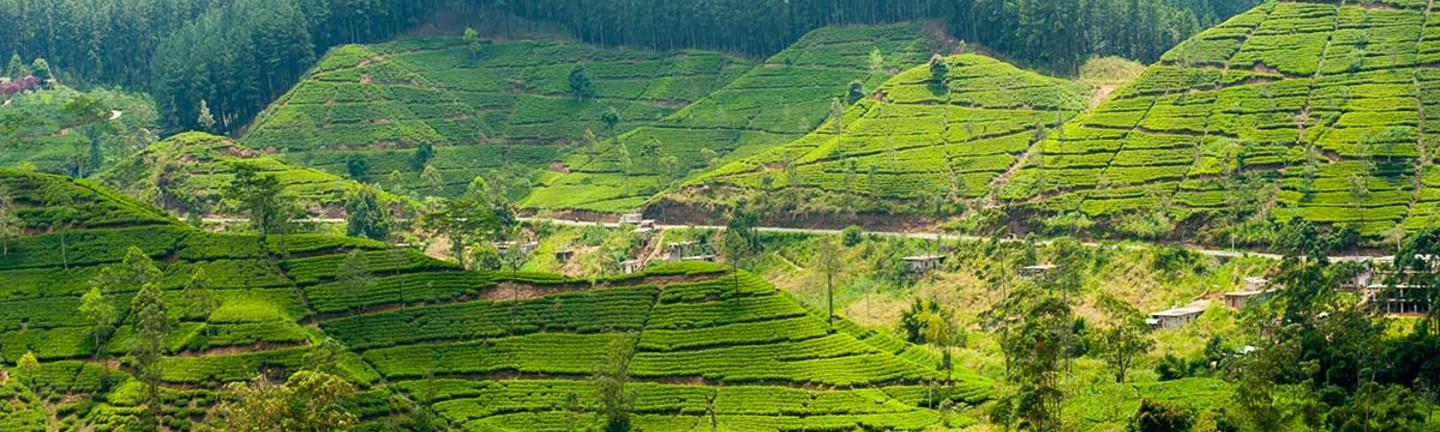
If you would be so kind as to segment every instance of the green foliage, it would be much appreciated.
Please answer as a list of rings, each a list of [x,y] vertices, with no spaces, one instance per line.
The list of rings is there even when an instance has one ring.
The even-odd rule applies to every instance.
[[[349,190],[345,205],[347,226],[346,235],[354,237],[361,237],[383,241],[388,239],[392,228],[391,211],[381,202],[380,191],[376,187],[369,185],[362,185]]]
[[[218,405],[202,429],[220,431],[260,431],[271,430],[318,431],[348,430],[358,422],[358,418],[342,405],[343,400],[355,395],[356,389],[350,384],[339,377],[321,372],[303,371],[294,374],[282,385],[271,385],[263,375],[248,383],[233,383],[227,386],[227,399]]]
[[[1183,408],[1172,403],[1147,399],[1143,399],[1138,412],[1125,429],[1130,432],[1183,432],[1190,431],[1193,423],[1192,415]]]

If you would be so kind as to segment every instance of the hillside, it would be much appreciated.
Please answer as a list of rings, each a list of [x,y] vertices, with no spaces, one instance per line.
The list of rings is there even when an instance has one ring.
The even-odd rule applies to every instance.
[[[1051,215],[1082,215],[1120,227],[1172,220],[1222,231],[1245,242],[1253,229],[1238,226],[1247,221],[1302,219],[1321,224],[1350,225],[1369,236],[1394,236],[1396,227],[1411,230],[1432,226],[1440,204],[1440,179],[1432,167],[1435,128],[1430,123],[1440,71],[1433,67],[1440,47],[1437,19],[1423,1],[1335,2],[1269,2],[1206,31],[1170,51],[1137,80],[1094,110],[1067,124],[1062,135],[1055,134],[998,193],[1015,208]]]
[[[693,184],[714,186],[685,191],[666,197],[695,207],[737,201],[731,188],[738,187],[764,194],[768,191],[824,191],[856,197],[821,211],[811,197],[809,209],[838,214],[856,211],[859,201],[951,202],[981,197],[1013,166],[1024,161],[1039,136],[1087,107],[1087,86],[1036,74],[981,55],[965,54],[945,58],[946,72],[943,85],[937,83],[929,64],[908,69],[881,85],[872,95],[849,107],[841,118],[829,120],[807,136],[771,150],[721,167]]]
[[[845,96],[852,81],[861,80],[869,90],[900,70],[918,64],[940,50],[940,44],[918,23],[867,26],[836,26],[817,29],[713,94],[649,126],[630,131],[591,149],[580,149],[565,160],[569,173],[547,173],[535,191],[522,204],[527,207],[544,210],[580,210],[619,213],[636,209],[676,181],[694,177],[733,160],[756,154],[804,136],[822,123],[829,114],[832,99]],[[879,63],[871,67],[872,52],[879,54]],[[674,159],[669,167],[662,160],[673,155]]]
[[[272,156],[263,155],[226,138],[197,132],[174,136],[154,144],[96,176],[96,181],[144,201],[161,203],[163,207],[179,214],[223,215],[229,213],[222,203],[222,194],[231,181],[237,166],[245,165],[256,168],[259,174],[275,176],[287,194],[294,198],[294,203],[313,215],[337,216],[343,212],[345,192],[356,186],[356,182],[324,171],[290,165]],[[396,201],[400,199],[387,194],[385,200]]]
[[[345,344],[328,365],[362,390],[346,402],[371,429],[381,429],[399,408],[396,395],[420,402],[448,426],[469,430],[556,429],[600,423],[591,373],[617,340],[629,341],[637,427],[647,430],[687,430],[707,421],[709,399],[720,427],[728,430],[807,429],[918,429],[941,424],[964,426],[976,418],[923,408],[937,405],[923,383],[950,381],[937,396],[966,406],[987,399],[991,381],[961,368],[948,380],[928,351],[842,321],[835,328],[761,278],[709,264],[659,265],[637,274],[588,282],[535,273],[471,273],[407,250],[386,250],[376,242],[316,235],[272,236],[262,242],[253,236],[209,234],[178,224],[157,209],[88,182],[0,169],[0,183],[12,192],[27,230],[0,260],[0,277],[9,282],[0,292],[0,361],[12,366],[28,351],[41,360],[38,374],[0,382],[3,393],[22,396],[5,408],[5,430],[43,430],[48,418],[81,427],[133,429],[141,412],[130,341],[135,317],[127,312],[135,287],[105,284],[104,300],[120,312],[97,348],[89,325],[76,311],[90,282],[104,266],[156,267],[170,317],[179,322],[166,339],[160,366],[166,424],[182,430],[205,416],[221,383],[248,380],[261,373],[283,376],[305,366],[329,337]],[[347,254],[361,257],[370,282],[347,290],[340,280]],[[207,309],[199,298],[217,299]],[[203,268],[201,284],[190,281]],[[575,411],[560,408],[573,399]],[[104,361],[89,360],[98,350]]]
[[[348,159],[359,156],[369,166],[364,181],[380,181],[386,188],[429,195],[433,186],[419,175],[424,164],[433,164],[442,177],[439,195],[456,195],[475,175],[510,164],[538,170],[556,159],[566,145],[582,142],[587,128],[601,135],[614,135],[662,118],[733,80],[752,65],[743,58],[696,50],[665,52],[600,47],[563,40],[482,41],[474,52],[463,38],[409,38],[377,45],[347,45],[331,50],[307,75],[305,79],[259,115],[241,142],[252,149],[281,152],[285,160],[347,176]],[[589,87],[586,97],[578,97],[572,89],[572,69],[583,64]],[[415,149],[424,143],[436,147],[433,158],[415,162]],[[600,119],[612,107],[620,116],[612,131]],[[401,172],[400,184],[388,184],[391,172]]]
[[[87,176],[148,145],[157,133],[157,114],[153,103],[146,96],[117,90],[100,89],[84,92],[61,85],[54,89],[34,90],[14,95],[0,95],[0,167],[28,164],[41,171]]]

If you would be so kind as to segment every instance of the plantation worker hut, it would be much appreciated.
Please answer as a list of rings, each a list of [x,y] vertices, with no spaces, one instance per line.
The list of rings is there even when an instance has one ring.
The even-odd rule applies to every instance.
[[[1379,308],[1389,315],[1423,315],[1429,313],[1432,306],[1428,300],[1429,296],[1426,291],[1430,288],[1405,285],[1400,285],[1392,287],[1377,283],[1372,285],[1365,290],[1365,302],[1378,304]]]
[[[717,256],[712,254],[701,255],[687,256],[680,259],[680,261],[687,262],[701,261],[706,262],[712,262],[712,263],[717,261]]]
[[[1156,329],[1167,330],[1177,329],[1182,327],[1199,318],[1204,312],[1207,304],[1203,302],[1198,302],[1185,306],[1152,313],[1146,322]]]
[[[1022,279],[1027,280],[1033,280],[1042,275],[1050,272],[1056,269],[1057,266],[1050,264],[1043,264],[1039,265],[1036,265],[1021,267],[1019,272]]]
[[[636,273],[644,271],[645,267],[645,262],[641,260],[636,259],[632,260],[629,260],[621,262],[622,272],[628,274]]]
[[[556,260],[561,263],[566,263],[573,259],[575,252],[572,250],[565,249],[567,250],[559,250],[554,252],[554,256]]]
[[[907,265],[907,272],[913,274],[925,274],[935,270],[944,262],[946,257],[942,255],[922,255],[918,256],[909,256],[902,259]]]
[[[619,224],[626,224],[637,225],[643,222],[644,219],[642,214],[638,213],[632,213],[628,214],[623,214],[620,218]]]
[[[1274,295],[1274,291],[1266,289],[1256,290],[1245,289],[1245,290],[1232,292],[1224,294],[1224,300],[1226,305],[1232,309],[1241,310],[1245,309],[1250,306],[1262,303],[1266,301]]]
[[[670,243],[666,245],[666,256],[668,261],[682,261],[698,246],[698,242],[692,241],[680,242]]]

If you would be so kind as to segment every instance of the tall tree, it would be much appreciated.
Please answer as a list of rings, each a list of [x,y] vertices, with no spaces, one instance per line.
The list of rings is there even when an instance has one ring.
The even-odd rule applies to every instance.
[[[206,100],[202,99],[200,102],[198,110],[197,124],[201,127],[201,130],[209,132],[214,130],[216,122],[215,118],[210,109]]]
[[[33,352],[28,351],[21,356],[17,363],[16,369],[18,377],[25,385],[33,391],[39,391],[36,387],[36,381],[39,375],[40,369],[40,364],[37,358]]]
[[[210,315],[221,306],[221,301],[209,288],[209,282],[203,267],[197,267],[193,272],[181,292],[181,297],[184,301],[185,309],[183,316],[192,318],[206,324],[205,329],[205,335],[213,335],[214,328],[208,324]]]
[[[355,310],[359,308],[366,293],[374,290],[374,283],[365,254],[358,250],[352,250],[346,256],[341,266],[337,281],[338,288],[351,303]]]
[[[388,239],[392,226],[391,215],[389,210],[381,201],[379,196],[380,192],[376,186],[365,184],[347,190],[345,204],[347,228],[346,232],[348,236],[363,237],[382,241]]]
[[[812,267],[818,272],[824,276],[826,285],[828,312],[827,318],[829,326],[833,329],[835,313],[834,294],[834,282],[837,277],[843,278],[846,264],[843,259],[843,250],[836,238],[826,237],[819,240],[813,253]]]
[[[260,175],[258,168],[251,164],[236,164],[234,178],[225,190],[224,196],[239,210],[248,216],[252,227],[256,230],[262,240],[270,234],[282,234],[286,232],[296,212],[275,175]]]
[[[327,373],[308,370],[302,370],[290,376],[283,386],[272,385],[263,375],[248,383],[232,383],[226,386],[225,400],[219,404],[203,426],[202,430],[258,432],[282,430],[300,432],[347,431],[358,424],[358,418],[345,407],[343,401],[355,394],[355,388],[343,379]]]
[[[592,94],[592,84],[584,64],[577,64],[570,70],[569,77],[570,90],[573,96],[579,101],[584,101],[584,99]]]
[[[161,359],[165,352],[165,338],[174,327],[174,323],[164,300],[164,296],[157,282],[146,282],[132,299],[131,306],[131,314],[134,318],[134,335],[131,341],[130,354],[137,371],[136,376],[147,386],[142,398],[145,403],[147,412],[146,422],[158,422],[162,403],[159,388],[163,370]]]
[[[82,296],[78,311],[80,315],[90,326],[90,331],[93,337],[94,349],[94,358],[98,360],[103,348],[103,341],[111,330],[115,315],[114,306],[104,299],[100,287],[94,286]]]
[[[1131,366],[1153,346],[1153,342],[1146,335],[1151,328],[1145,321],[1145,315],[1133,306],[1112,296],[1102,294],[1097,302],[1100,309],[1106,313],[1110,323],[1098,333],[1100,351],[1105,359],[1115,370],[1116,383],[1123,383]]]
[[[599,402],[605,421],[604,431],[609,432],[628,432],[631,427],[630,417],[633,407],[634,395],[627,387],[630,376],[630,367],[638,337],[630,333],[623,333],[614,338],[609,347],[608,352],[601,364],[597,365],[593,379],[598,389]]]
[[[18,215],[18,208],[14,200],[9,191],[4,185],[0,185],[0,256],[4,256],[8,257],[10,239],[20,236],[23,232],[23,222]]]
[[[466,42],[469,53],[471,59],[475,59],[479,58],[479,54],[484,49],[477,31],[473,28],[467,27],[463,34],[463,40]]]

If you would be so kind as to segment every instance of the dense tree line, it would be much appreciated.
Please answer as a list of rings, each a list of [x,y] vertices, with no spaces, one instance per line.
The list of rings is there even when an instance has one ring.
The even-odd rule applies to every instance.
[[[586,42],[667,49],[696,47],[734,51],[757,56],[772,55],[814,28],[834,24],[933,19],[946,23],[957,38],[982,44],[1021,63],[1072,75],[1084,59],[1096,55],[1119,55],[1148,61],[1200,29],[1254,5],[1260,0],[719,0],[690,1],[656,0],[234,0],[0,0],[0,55],[47,59],[60,78],[79,83],[117,84],[152,93],[171,128],[234,132],[286,89],[327,49],[338,44],[377,41],[408,31],[444,7],[460,5],[485,13],[509,11],[526,18],[562,24]],[[207,128],[200,120],[200,103],[204,100],[217,123]]]
[[[989,47],[1020,62],[1066,74],[1074,74],[1086,58],[1098,55],[1119,55],[1148,62],[1196,32],[1258,4],[1259,0],[738,0],[680,1],[655,0],[535,0],[508,4],[517,14],[530,18],[563,23],[584,40],[605,44],[637,45],[658,48],[704,47],[737,51],[754,55],[768,55],[779,51],[813,28],[842,23],[876,23],[935,18],[948,24],[955,37]]]
[[[26,58],[45,58],[56,71],[58,76],[72,84],[93,83],[117,84],[151,92],[169,126],[179,129],[200,129],[199,105],[205,100],[217,122],[211,129],[220,132],[235,130],[296,81],[324,50],[338,44],[376,41],[409,30],[435,10],[442,0],[52,0],[48,1],[0,0],[0,52]]]

